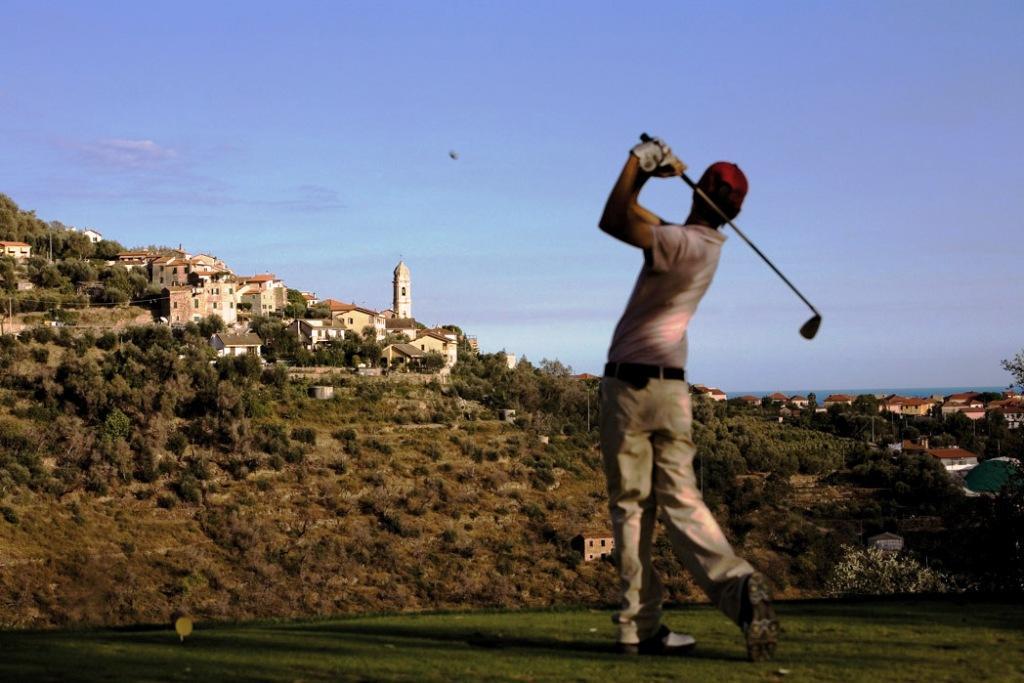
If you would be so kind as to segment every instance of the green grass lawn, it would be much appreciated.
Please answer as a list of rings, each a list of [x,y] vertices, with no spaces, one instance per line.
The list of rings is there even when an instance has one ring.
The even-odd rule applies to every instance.
[[[199,624],[191,637],[181,644],[171,628],[0,633],[0,681],[221,681],[244,680],[289,681],[357,680],[676,681],[935,681],[1024,680],[1024,621],[1020,603],[902,600],[859,603],[829,602],[784,603],[778,606],[785,633],[776,660],[759,664],[748,663],[738,630],[709,607],[689,607],[668,612],[665,622],[674,629],[693,633],[699,641],[695,653],[685,658],[626,658],[609,652],[614,632],[607,611],[586,611],[433,614],[359,617],[303,622],[265,622],[237,625]]]

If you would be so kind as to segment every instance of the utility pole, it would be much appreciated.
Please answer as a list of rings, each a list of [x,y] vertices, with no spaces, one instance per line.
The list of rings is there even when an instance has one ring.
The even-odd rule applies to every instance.
[[[591,430],[590,413],[590,390],[588,386],[586,390],[587,404],[587,429],[588,435]]]

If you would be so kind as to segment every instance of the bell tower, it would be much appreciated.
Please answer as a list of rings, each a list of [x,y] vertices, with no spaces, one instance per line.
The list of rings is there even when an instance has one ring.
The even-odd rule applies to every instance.
[[[411,275],[410,268],[401,260],[394,270],[393,287],[393,310],[396,318],[412,318]]]

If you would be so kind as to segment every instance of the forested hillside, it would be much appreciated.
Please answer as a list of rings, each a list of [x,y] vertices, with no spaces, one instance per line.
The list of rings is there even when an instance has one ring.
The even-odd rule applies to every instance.
[[[325,401],[308,397],[308,384],[280,365],[263,366],[255,357],[215,359],[200,325],[177,330],[150,324],[107,334],[42,328],[0,341],[0,623],[19,626],[154,621],[182,609],[202,617],[238,618],[439,607],[605,604],[614,596],[613,570],[607,561],[583,563],[570,541],[580,530],[607,528],[603,477],[596,440],[597,382],[573,378],[557,361],[506,369],[503,356],[464,354],[447,384],[336,374],[317,381],[335,385],[335,396]],[[954,562],[949,539],[978,546],[977,563],[994,556],[985,521],[1003,519],[994,504],[965,501],[940,466],[921,457],[894,461],[856,440],[697,400],[695,410],[700,473],[707,499],[741,549],[772,576],[786,596],[819,594],[844,542],[860,544],[865,534],[926,515],[913,542],[933,549],[931,563],[985,581],[975,565]],[[657,557],[674,599],[699,598],[662,540]],[[517,409],[516,424],[497,421],[497,409]]]

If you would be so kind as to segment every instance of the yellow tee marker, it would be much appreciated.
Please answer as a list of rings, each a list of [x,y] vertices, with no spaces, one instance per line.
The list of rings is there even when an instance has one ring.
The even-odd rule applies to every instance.
[[[191,634],[193,630],[193,624],[192,619],[186,616],[182,616],[177,619],[174,624],[176,632],[179,636],[181,641],[184,642],[185,638]]]

